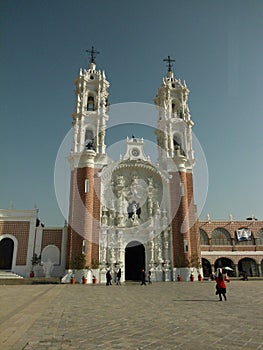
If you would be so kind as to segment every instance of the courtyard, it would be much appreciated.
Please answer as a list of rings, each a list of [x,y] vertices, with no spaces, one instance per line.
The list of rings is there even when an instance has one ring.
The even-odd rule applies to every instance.
[[[68,285],[56,284],[22,285],[0,285],[0,291],[1,297],[0,306],[0,346],[1,350],[22,350],[121,349],[133,350],[172,349],[244,349],[248,350],[263,349],[263,336],[262,332],[263,324],[262,304],[263,296],[263,281],[257,280],[242,281],[236,280],[227,284],[227,292],[228,300],[220,303],[215,293],[215,282],[210,281],[196,282],[178,282],[156,283],[144,286],[134,282],[127,283],[120,286],[90,285]]]

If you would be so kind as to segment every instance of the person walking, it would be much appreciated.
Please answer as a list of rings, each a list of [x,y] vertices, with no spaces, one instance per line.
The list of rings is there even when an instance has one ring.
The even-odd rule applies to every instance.
[[[223,296],[225,301],[227,300],[226,293],[226,286],[222,272],[219,272],[218,276],[216,278],[216,294],[219,295],[219,301],[222,301],[222,294]]]
[[[116,276],[117,278],[116,285],[121,285],[121,268],[119,268],[119,269]]]
[[[142,269],[141,276],[141,285],[146,285],[146,276],[145,271],[146,270]]]
[[[111,284],[112,277],[111,276],[110,269],[108,269],[106,273],[106,285],[111,285],[112,283]]]

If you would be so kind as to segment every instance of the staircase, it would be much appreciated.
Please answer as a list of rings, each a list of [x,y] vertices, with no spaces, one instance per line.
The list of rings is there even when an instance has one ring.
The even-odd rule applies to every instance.
[[[23,277],[18,275],[15,273],[11,271],[0,270],[0,279],[22,279]]]

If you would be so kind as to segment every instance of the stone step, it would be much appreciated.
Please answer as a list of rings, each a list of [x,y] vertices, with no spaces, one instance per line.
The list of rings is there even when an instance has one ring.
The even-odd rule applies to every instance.
[[[0,270],[0,279],[20,279],[24,277],[20,276],[17,274],[11,271]]]

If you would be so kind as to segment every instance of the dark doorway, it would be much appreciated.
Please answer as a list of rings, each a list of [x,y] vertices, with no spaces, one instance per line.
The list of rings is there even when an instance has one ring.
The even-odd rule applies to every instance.
[[[258,277],[259,276],[259,272],[258,267],[256,261],[250,258],[242,258],[238,263],[238,268],[240,276],[243,275],[244,271],[248,276],[254,277],[254,276]]]
[[[142,269],[145,269],[145,249],[143,245],[138,241],[132,241],[126,246],[125,251],[125,279],[128,280],[140,280],[141,278],[141,273]]]
[[[203,258],[202,259],[202,263],[203,273],[204,277],[211,277],[212,273],[212,270],[210,262],[207,259]]]
[[[214,268],[215,266],[215,272],[216,272],[218,268],[230,267],[232,270],[233,271],[228,271],[228,275],[231,277],[235,277],[235,266],[232,260],[228,258],[224,257],[221,257],[215,261]]]
[[[14,245],[13,240],[12,240],[9,238],[5,238],[0,241],[0,269],[6,270],[10,270],[12,269],[12,265],[13,255]]]

